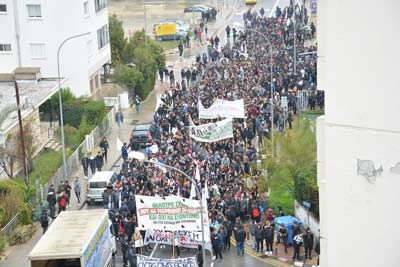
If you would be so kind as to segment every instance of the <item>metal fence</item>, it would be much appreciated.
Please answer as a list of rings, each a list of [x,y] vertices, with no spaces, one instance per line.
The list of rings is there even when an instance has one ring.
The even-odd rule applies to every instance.
[[[11,236],[14,232],[18,224],[19,218],[19,213],[18,213],[0,230],[0,234],[7,236]]]
[[[111,127],[114,121],[115,115],[117,111],[114,106],[103,120],[90,134],[86,135],[85,139],[73,153],[68,157],[66,164],[66,177],[70,177],[76,169],[80,167],[81,163],[79,162],[83,155],[93,150],[95,146]],[[47,195],[49,187],[53,184],[57,188],[60,182],[64,180],[63,171],[63,166],[61,166],[47,183],[40,185],[36,192],[36,198],[32,201],[36,201],[35,205],[47,199]]]

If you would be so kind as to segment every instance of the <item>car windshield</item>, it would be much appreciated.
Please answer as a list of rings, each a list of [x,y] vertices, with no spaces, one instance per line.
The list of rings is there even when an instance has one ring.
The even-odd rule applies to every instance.
[[[101,188],[105,188],[106,186],[106,182],[90,182],[89,188],[92,189]]]
[[[149,130],[143,131],[145,130],[134,130],[133,133],[134,136],[143,136],[147,135],[148,131]]]

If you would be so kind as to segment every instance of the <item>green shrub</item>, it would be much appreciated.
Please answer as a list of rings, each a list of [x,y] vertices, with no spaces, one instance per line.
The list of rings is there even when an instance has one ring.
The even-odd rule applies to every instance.
[[[80,124],[83,115],[85,111],[86,102],[81,99],[74,99],[63,104],[63,111],[64,125],[68,124],[74,126],[72,127],[78,128]]]
[[[19,224],[24,225],[29,225],[33,223],[32,218],[32,211],[27,203],[25,203],[21,205],[19,209]]]
[[[17,227],[14,234],[11,236],[10,241],[9,240],[10,245],[18,245],[26,243],[35,233],[36,232],[36,228],[35,225],[31,224],[29,225],[21,225],[17,226]]]
[[[106,115],[108,110],[104,103],[104,101],[90,101],[85,107],[84,112],[84,116],[86,116],[87,123],[90,125],[94,125],[96,126],[101,123],[101,122]]]
[[[0,182],[0,205],[1,215],[0,226],[4,226],[14,217],[18,210],[19,206],[23,203],[22,198],[22,194],[21,189],[19,185],[15,184],[15,182],[11,180],[4,180]]]
[[[278,215],[278,208],[282,208],[285,214],[294,216],[294,202],[293,193],[290,188],[286,188],[286,189],[283,187],[279,188],[275,188],[273,191],[271,188],[270,195],[268,206],[269,208],[273,208],[275,215]]]
[[[47,182],[51,177],[53,177],[56,172],[61,165],[62,163],[62,154],[60,150],[60,152],[56,152],[52,150],[47,150],[43,152],[37,157],[33,166],[34,167],[32,171],[29,175],[31,177],[39,177],[39,180],[41,184],[43,184]],[[32,179],[30,179],[32,185],[35,181]]]
[[[8,238],[4,235],[0,233],[0,256],[3,253],[8,243]]]

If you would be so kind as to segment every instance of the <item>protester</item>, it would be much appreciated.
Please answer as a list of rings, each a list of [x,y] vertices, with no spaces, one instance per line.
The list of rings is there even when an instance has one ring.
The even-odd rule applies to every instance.
[[[109,146],[108,142],[106,138],[107,137],[103,137],[103,138],[99,145],[101,149],[102,155],[105,161],[107,162],[107,157]]]
[[[310,228],[308,228],[307,227],[306,232],[303,236],[305,251],[305,256],[306,260],[307,258],[311,260],[311,252],[313,248],[314,242],[314,237],[311,231],[310,232]]]
[[[42,230],[43,228],[43,233],[44,235],[47,230],[49,225],[49,218],[48,214],[47,209],[43,209],[42,212],[40,219]]]

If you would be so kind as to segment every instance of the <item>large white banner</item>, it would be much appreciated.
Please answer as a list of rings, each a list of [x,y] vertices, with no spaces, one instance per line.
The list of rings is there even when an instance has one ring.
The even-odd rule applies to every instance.
[[[166,259],[154,258],[141,255],[137,255],[137,267],[190,267],[198,267],[197,262],[195,257],[182,258],[176,259]]]
[[[135,195],[138,221],[138,227],[140,230],[157,229],[174,231],[178,230],[195,231],[201,231],[201,216],[200,201],[187,199],[176,196],[159,197],[155,196],[149,196]],[[203,209],[203,215],[204,219],[203,223],[206,228],[208,225],[208,217],[207,210]]]
[[[197,141],[211,143],[209,142],[214,142],[222,140],[229,138],[233,138],[233,125],[232,118],[227,118],[219,122],[214,123],[210,123],[197,126],[190,126],[189,129],[191,137]]]
[[[212,105],[207,109],[203,106],[200,100],[198,102],[199,118],[204,119],[212,119],[221,117],[222,118],[245,118],[244,100],[242,99],[237,100],[233,101],[229,101],[220,99],[216,99]]]
[[[198,244],[202,244],[202,237],[201,232],[183,231],[174,231],[176,232],[171,231],[155,230],[147,230],[144,241],[144,245],[153,244],[173,245],[172,244],[178,245],[181,247],[193,248],[197,248]],[[205,242],[208,243],[210,242],[210,237],[209,228],[207,224],[205,227]],[[207,249],[207,243],[206,246]]]

